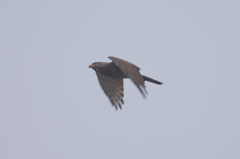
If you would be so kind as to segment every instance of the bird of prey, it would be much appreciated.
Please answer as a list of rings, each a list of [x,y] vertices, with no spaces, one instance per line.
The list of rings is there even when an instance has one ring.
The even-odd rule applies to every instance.
[[[92,68],[96,73],[101,87],[105,93],[108,97],[112,105],[115,106],[116,110],[119,108],[122,109],[122,104],[124,104],[124,99],[123,101],[124,94],[123,79],[126,78],[130,78],[132,81],[137,87],[145,99],[147,94],[146,87],[144,83],[146,81],[154,83],[160,85],[164,84],[163,83],[143,75],[141,75],[139,71],[140,69],[139,67],[131,63],[116,57],[109,56],[108,58],[112,60],[112,62],[95,62],[90,65],[89,68]]]

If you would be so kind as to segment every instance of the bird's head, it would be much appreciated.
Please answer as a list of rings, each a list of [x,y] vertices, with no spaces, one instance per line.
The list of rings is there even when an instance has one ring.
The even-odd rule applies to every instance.
[[[106,68],[109,63],[101,62],[95,62],[93,63],[88,67],[91,68],[96,71],[101,72],[103,72],[101,70],[105,68]]]

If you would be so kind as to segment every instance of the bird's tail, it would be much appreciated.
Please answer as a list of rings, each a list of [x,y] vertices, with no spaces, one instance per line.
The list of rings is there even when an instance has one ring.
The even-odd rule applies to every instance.
[[[163,83],[153,79],[146,76],[142,75],[143,80],[146,81],[154,83],[160,85],[164,84]]]

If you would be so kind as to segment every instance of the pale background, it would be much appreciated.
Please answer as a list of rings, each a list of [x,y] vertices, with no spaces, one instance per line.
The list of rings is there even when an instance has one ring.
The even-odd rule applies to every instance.
[[[186,1],[141,1],[137,0],[105,1],[11,1],[1,0],[0,5],[0,131],[0,159],[9,159],[134,159],[240,159],[240,1],[224,1],[218,0]],[[146,83],[149,94],[146,101],[130,80],[125,80],[125,104],[121,111],[116,111],[100,88],[95,72],[87,67],[92,63],[101,61],[109,62],[108,56],[115,56],[134,63],[141,68],[141,73],[165,83],[163,86]]]

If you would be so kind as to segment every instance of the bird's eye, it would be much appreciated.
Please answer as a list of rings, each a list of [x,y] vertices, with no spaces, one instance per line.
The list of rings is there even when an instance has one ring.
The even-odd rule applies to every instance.
[[[98,63],[94,63],[94,66],[98,65],[96,64]]]

